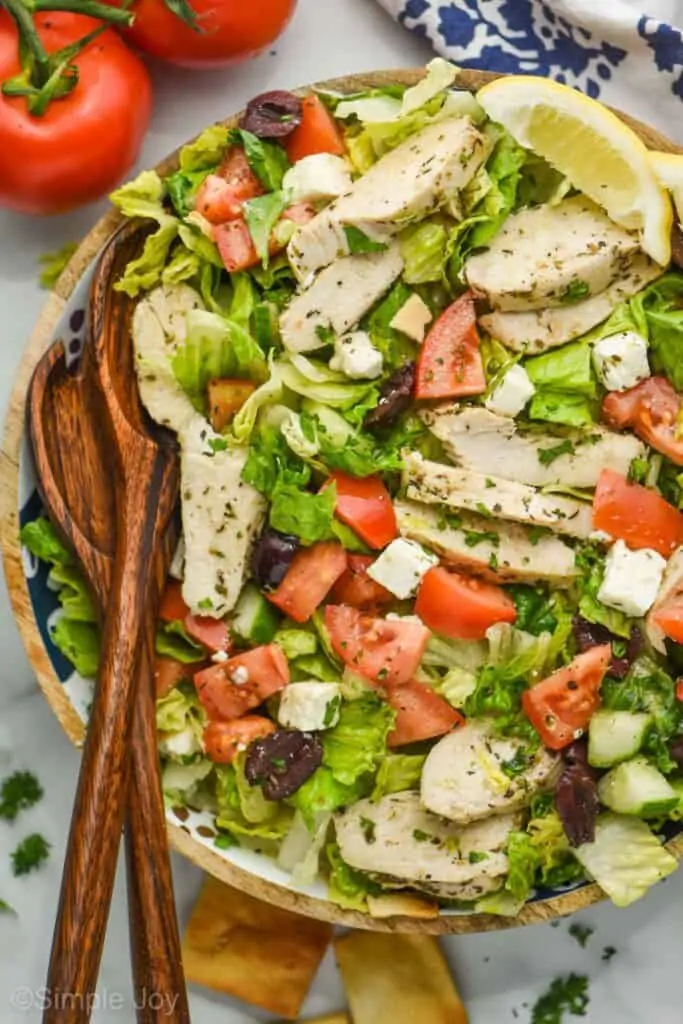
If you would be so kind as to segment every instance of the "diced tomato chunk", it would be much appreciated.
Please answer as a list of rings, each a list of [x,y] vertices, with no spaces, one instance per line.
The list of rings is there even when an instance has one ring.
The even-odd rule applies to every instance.
[[[477,395],[486,391],[486,380],[480,350],[480,341],[477,329],[473,295],[469,292],[461,296],[441,314],[429,331],[422,345],[417,365],[415,392],[417,399],[433,399]]]
[[[683,465],[683,441],[679,429],[681,406],[681,399],[669,381],[665,377],[653,376],[623,392],[611,392],[604,399],[602,409],[603,419],[610,427],[622,430],[630,426],[640,438],[679,466]]]
[[[285,147],[290,161],[294,163],[306,156],[318,153],[330,153],[334,155],[344,155],[345,149],[341,134],[333,118],[320,98],[315,93],[302,99],[302,123],[285,139]]]
[[[487,629],[498,622],[514,623],[516,619],[516,609],[513,601],[502,588],[492,583],[459,574],[438,566],[429,570],[423,578],[419,588],[415,608],[416,613],[430,629],[445,636],[456,639],[473,640],[485,639]]]
[[[182,584],[176,580],[169,580],[162,598],[159,611],[159,618],[165,622],[181,621],[189,636],[213,651],[227,651],[230,646],[230,636],[227,623],[223,620],[208,616],[192,615],[182,596]]]
[[[668,558],[677,547],[683,544],[683,514],[671,505],[657,493],[639,484],[629,483],[626,477],[611,469],[604,469],[600,475],[594,496],[593,507],[593,525],[595,529],[607,532],[613,537],[622,540],[633,549],[650,548],[660,553],[663,557]]]
[[[655,606],[651,613],[651,621],[657,627],[670,639],[679,644],[683,644],[683,593],[679,592],[663,602],[660,606]]]
[[[306,622],[324,599],[345,570],[347,565],[347,556],[342,545],[336,542],[323,541],[301,550],[296,554],[284,578],[276,590],[266,597],[295,622]]]
[[[302,227],[316,216],[316,211],[314,206],[309,202],[299,202],[287,208],[282,214],[282,220],[288,220]]]
[[[243,149],[239,147],[233,147],[226,156],[217,173],[208,175],[198,190],[195,202],[195,209],[209,222],[216,225],[241,216],[242,204],[246,201],[262,194],[264,190],[259,179],[252,171]]]
[[[202,660],[192,664],[184,664],[170,657],[156,655],[154,669],[155,688],[157,699],[163,698],[182,681],[191,682],[195,673],[199,671],[203,664]]]
[[[375,557],[371,555],[349,554],[347,568],[332,589],[330,597],[335,604],[345,604],[364,611],[375,611],[383,606],[393,604],[395,599],[393,594],[370,577],[367,572],[368,567],[374,563]]]
[[[214,239],[225,267],[230,273],[242,271],[259,263],[259,258],[253,243],[246,221],[241,216],[237,218],[215,226],[213,232]]]
[[[214,665],[196,674],[194,680],[198,695],[210,718],[229,721],[240,717],[286,686],[290,679],[288,663],[282,650],[276,644],[269,644],[239,654],[225,662]]]
[[[398,527],[391,497],[379,476],[357,478],[336,470],[331,476],[324,486],[329,486],[333,481],[336,485],[336,502],[335,511],[338,518],[351,527],[354,531],[368,546],[379,549],[384,547],[398,536]]]
[[[204,731],[204,743],[208,758],[218,764],[231,764],[240,752],[248,748],[251,743],[270,734],[275,731],[276,727],[272,721],[262,716],[250,715],[231,722],[217,721],[210,721]]]
[[[610,643],[593,647],[577,656],[567,665],[522,693],[522,702],[525,713],[538,732],[545,746],[553,750],[559,750],[571,744],[586,730],[593,714],[600,704],[600,686],[612,659],[612,649]]]
[[[397,713],[395,728],[388,736],[388,745],[393,748],[441,736],[451,731],[465,720],[459,712],[427,685],[413,681],[406,684],[390,688],[387,694],[387,700]]]
[[[683,702],[683,679],[678,679],[676,686],[676,696],[677,700]]]
[[[408,682],[412,679],[424,653],[430,634],[422,623],[412,618],[385,619],[364,615],[356,609],[343,605],[328,605],[325,611],[325,621],[333,648],[340,659],[354,671],[381,686],[390,686]]]

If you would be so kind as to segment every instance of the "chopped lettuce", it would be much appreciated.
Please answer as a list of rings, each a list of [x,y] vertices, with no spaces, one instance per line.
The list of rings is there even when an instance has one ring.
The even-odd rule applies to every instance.
[[[369,334],[373,344],[382,353],[385,370],[394,370],[416,357],[418,346],[400,332],[389,326],[394,317],[413,294],[413,290],[401,280],[397,282],[384,298],[364,320],[361,325]]]
[[[198,410],[206,410],[206,387],[212,378],[246,378],[259,381],[266,379],[267,367],[265,356],[251,335],[237,323],[206,310],[197,309],[187,313],[187,337],[185,343],[177,349],[170,363],[176,378]]]
[[[313,360],[299,358],[296,367],[290,360],[279,364],[283,384],[292,391],[301,396],[331,407],[344,410],[355,406],[374,390],[374,385],[370,382],[351,383],[344,375],[331,370],[323,364]],[[306,364],[310,364],[310,371],[302,372],[302,367]]]
[[[525,902],[536,885],[552,888],[579,880],[583,874],[582,868],[570,847],[559,816],[552,803],[552,795],[543,795],[533,798],[530,819],[525,832],[513,831],[508,841],[509,874],[504,887],[515,899]]]
[[[157,231],[147,237],[141,255],[127,264],[124,274],[114,285],[114,289],[125,292],[131,299],[144,291],[148,291],[161,282],[163,273],[167,263],[170,249],[178,234],[178,223],[170,216],[167,221],[161,225]]]
[[[175,687],[167,694],[158,700],[156,706],[156,720],[157,730],[162,733],[175,734],[182,733],[189,729],[200,742],[207,719],[205,712],[194,687],[190,684],[182,684]]]
[[[229,130],[221,125],[217,124],[208,127],[201,132],[194,141],[186,145],[181,149],[179,157],[179,166],[181,171],[190,173],[215,169],[221,161],[228,146],[230,135]]]
[[[172,806],[183,806],[188,803],[196,807],[211,806],[208,786],[205,791],[202,785],[211,773],[213,769],[213,764],[209,759],[200,757],[186,763],[182,763],[172,760],[166,760],[163,765],[162,776],[162,789],[167,803]]]
[[[624,613],[603,604],[599,601],[597,596],[603,580],[605,571],[605,555],[598,545],[587,543],[576,550],[575,557],[576,564],[580,572],[576,585],[579,595],[579,612],[583,618],[590,622],[602,625],[615,635],[628,638],[631,631],[631,624]]]
[[[596,398],[597,394],[597,384],[591,358],[591,347],[587,342],[581,341],[565,345],[542,355],[527,359],[522,363],[537,391],[530,402],[528,414],[531,419],[542,420],[578,427],[593,424],[597,418]]]
[[[313,655],[318,651],[318,639],[315,633],[309,629],[285,627],[277,631],[273,640],[282,650],[289,662],[302,656]]]
[[[377,895],[381,893],[381,887],[364,874],[351,868],[343,859],[337,843],[333,842],[326,847],[326,854],[329,865],[328,897],[332,902],[345,909],[367,912],[367,895]]]
[[[278,190],[245,202],[243,208],[244,214],[255,249],[264,266],[268,266],[270,257],[269,246],[271,235],[283,212],[289,204],[288,196],[283,192]]]
[[[538,862],[536,852],[531,841],[531,837],[525,832],[514,831],[509,834],[507,845],[508,873],[504,888],[517,900],[523,902],[527,900],[533,888]]]
[[[536,636],[544,632],[553,633],[558,624],[557,618],[554,612],[556,600],[550,598],[544,588],[525,585],[509,586],[508,591],[514,600],[517,616],[515,623],[516,628]]]
[[[168,176],[165,180],[166,189],[173,208],[179,217],[184,218],[194,209],[197,192],[209,173],[210,169],[184,171],[180,170]]]
[[[354,430],[342,416],[336,416],[333,410],[319,409],[318,403],[312,403],[301,414],[300,420],[306,436],[316,438],[316,449],[322,462],[331,469],[343,471],[357,477],[364,477],[383,472],[396,472],[402,468],[402,460],[400,452],[384,441],[380,443],[375,436],[360,430]]]
[[[291,827],[294,812],[285,804],[278,801],[269,801],[265,799],[259,786],[252,786],[248,783],[244,774],[244,758],[240,755],[233,765],[216,765],[216,797],[218,806],[217,823],[218,827],[238,839],[258,839],[274,843],[282,839]]]
[[[372,794],[372,799],[376,801],[389,794],[419,788],[422,771],[427,755],[388,754],[381,762]]]
[[[667,851],[645,822],[635,817],[606,813],[597,818],[595,840],[578,847],[575,853],[588,875],[594,879],[617,907],[625,907],[642,897],[649,888],[675,871],[677,866],[676,858]]]
[[[325,844],[331,820],[331,813],[317,814],[310,830],[303,815],[296,811],[290,830],[283,840],[278,856],[278,865],[285,870],[291,872],[295,884],[310,884],[317,877],[319,869],[319,858]]]
[[[246,401],[236,415],[232,423],[232,431],[234,436],[239,443],[247,443],[250,439],[260,412],[268,406],[281,400],[283,393],[283,385],[280,365],[269,359],[268,363],[269,377]]]
[[[284,148],[277,143],[265,140],[244,129],[237,129],[232,134],[232,138],[241,143],[251,168],[268,192],[279,190],[282,186],[284,175],[291,166]]]
[[[301,813],[308,827],[312,830],[319,814],[329,814],[354,803],[369,794],[373,783],[365,776],[361,776],[351,784],[344,784],[337,779],[329,767],[322,765],[307,780],[288,801],[291,806]]]
[[[399,237],[401,255],[404,261],[403,280],[406,284],[414,285],[443,280],[444,276],[448,231],[443,219],[429,218],[404,230]]]
[[[652,715],[652,723],[646,734],[643,749],[661,773],[668,774],[676,770],[676,764],[670,756],[669,741],[680,732],[683,725],[683,704],[676,699],[676,685],[672,677],[649,656],[644,653],[636,659],[623,680],[617,681],[608,676],[603,682],[601,689],[603,707],[609,710],[620,710],[632,712],[646,712]]]
[[[376,240],[372,238],[358,227],[350,225],[345,225],[344,230],[349,254],[361,254],[385,251],[388,248],[385,242]]]
[[[168,622],[162,622],[158,624],[155,642],[155,649],[157,654],[171,658],[184,664],[196,663],[202,660],[206,653],[203,645],[195,640],[188,634],[182,621],[176,620]]]
[[[284,481],[278,481],[272,493],[269,520],[272,528],[281,532],[299,537],[303,544],[309,545],[322,540],[330,539],[336,503],[336,487],[332,485],[315,494]]]
[[[58,599],[64,611],[51,627],[50,634],[53,643],[74,666],[79,675],[87,678],[96,676],[99,662],[99,638],[95,618],[95,611],[84,578],[73,557],[48,519],[43,516],[23,526],[20,535],[21,543],[36,557],[52,566],[49,578],[58,591]]]
[[[77,249],[79,243],[69,242],[57,249],[39,256],[38,261],[41,268],[39,279],[40,288],[50,289],[54,286]]]
[[[351,786],[364,775],[376,772],[387,751],[387,737],[395,724],[395,711],[375,694],[369,692],[354,701],[346,701],[342,704],[338,725],[324,733],[322,740],[324,749],[323,762],[331,771],[335,779],[344,785]]]

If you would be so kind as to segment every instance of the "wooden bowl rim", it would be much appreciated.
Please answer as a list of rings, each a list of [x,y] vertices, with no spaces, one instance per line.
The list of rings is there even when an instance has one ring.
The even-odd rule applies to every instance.
[[[56,325],[81,277],[114,230],[124,221],[112,207],[85,237],[51,291],[28,342],[13,385],[0,452],[0,541],[8,590],[19,632],[43,693],[71,741],[78,746],[82,745],[85,729],[53,669],[34,617],[23,567],[19,534],[19,469],[25,419],[25,397],[33,369],[51,341]],[[341,909],[329,901],[297,893],[227,862],[216,852],[196,841],[185,827],[168,822],[168,834],[172,846],[199,867],[240,890],[279,907],[342,926],[386,932],[443,934],[482,932],[544,922],[578,911],[606,897],[596,884],[527,905],[515,919],[483,914],[441,916],[430,921],[402,916],[382,921],[358,912]],[[362,73],[316,83],[298,90],[303,93],[313,88],[342,92],[351,92],[397,82],[411,86],[423,76],[423,68]],[[675,153],[682,152],[668,138],[618,110],[619,117],[632,127],[649,148]],[[474,91],[484,84],[502,76],[486,72],[462,71],[457,83]],[[167,174],[177,166],[178,149],[155,167],[160,174]],[[683,856],[683,833],[668,842],[667,847],[679,860]],[[226,126],[234,125],[239,114],[223,121]]]

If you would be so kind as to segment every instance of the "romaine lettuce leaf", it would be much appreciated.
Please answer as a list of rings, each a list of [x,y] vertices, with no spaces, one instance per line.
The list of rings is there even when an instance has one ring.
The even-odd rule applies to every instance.
[[[395,711],[375,694],[369,692],[356,700],[343,702],[338,723],[334,728],[326,731],[322,738],[324,751],[323,764],[331,770],[336,781],[348,786],[352,785],[363,776],[376,771],[387,752],[386,738],[395,724]]]
[[[284,870],[289,871],[295,884],[303,885],[312,883],[318,875],[320,855],[324,846],[331,821],[331,813],[321,813],[316,815],[310,830],[302,813],[296,811],[290,830],[282,842],[278,856],[278,863]]]
[[[156,653],[162,656],[170,657],[184,664],[196,663],[202,660],[206,653],[204,646],[189,636],[182,621],[178,620],[169,622],[159,622],[155,640],[155,647]]]
[[[291,827],[294,812],[283,802],[265,800],[259,786],[250,786],[244,775],[243,758],[239,757],[233,765],[216,765],[216,795],[218,810],[216,822],[218,827],[239,839],[259,839],[274,843],[282,839]]]
[[[114,285],[115,289],[126,293],[129,297],[134,298],[141,292],[149,290],[161,282],[171,248],[178,234],[179,222],[169,216],[166,222],[161,225],[157,231],[147,237],[141,255],[127,264],[124,274]]]
[[[347,785],[337,780],[330,768],[322,764],[289,800],[289,804],[301,813],[308,827],[312,830],[319,815],[328,814],[354,803],[368,795],[372,786],[371,777],[360,776],[353,784]]]
[[[22,528],[20,534],[20,540],[27,550],[40,560],[55,566],[65,566],[73,562],[73,556],[60,537],[52,523],[44,515],[37,519],[27,523]]]
[[[74,565],[55,565],[51,570],[48,577],[48,584],[59,590],[59,601],[67,617],[72,620],[89,623],[95,623],[97,619],[95,608],[87,585],[80,569]]]
[[[596,824],[595,841],[577,847],[576,856],[588,874],[595,880],[616,906],[624,908],[642,897],[651,886],[674,872],[677,867],[676,858],[667,851],[645,822],[635,817],[606,813],[599,817]]]
[[[597,418],[597,382],[591,361],[591,347],[586,341],[579,341],[526,360],[522,363],[537,391],[531,401],[528,414],[531,419],[542,420],[578,427],[594,423]]]
[[[271,357],[268,362],[269,377],[246,401],[236,415],[232,423],[232,431],[234,436],[239,443],[243,444],[249,441],[255,426],[259,413],[269,405],[279,402],[283,395],[283,384],[280,364],[274,362]]]
[[[244,215],[257,254],[261,260],[264,267],[268,267],[270,258],[269,247],[271,235],[283,212],[289,204],[289,197],[282,191],[278,190],[245,202],[243,206]]]
[[[171,734],[179,734],[188,729],[201,741],[204,728],[207,721],[206,713],[192,684],[181,684],[172,689],[168,694],[158,700],[156,706],[156,725],[159,732]]]
[[[539,864],[537,854],[530,837],[526,832],[514,831],[509,834],[506,851],[508,859],[508,874],[505,884],[505,888],[516,900],[525,902],[528,898],[533,887],[537,869]]]
[[[212,378],[246,378],[257,381],[264,380],[267,374],[267,366],[264,354],[249,333],[237,323],[205,310],[196,309],[187,313],[187,337],[185,343],[176,350],[171,361],[172,370],[176,378],[198,410],[204,411],[206,407],[206,387]]]
[[[416,285],[442,280],[444,276],[448,237],[448,231],[443,219],[430,218],[406,229],[398,236],[401,255],[404,261],[403,280],[406,284]]]
[[[93,678],[97,675],[100,653],[98,630],[95,625],[77,620],[73,620],[65,615],[58,619],[51,629],[50,634],[53,643],[74,666],[78,674],[86,678]]]
[[[303,544],[309,545],[322,540],[330,539],[336,501],[336,487],[331,485],[316,494],[284,481],[278,481],[272,492],[269,519],[271,527],[280,532],[299,537]]]
[[[603,706],[608,709],[635,712],[646,712],[652,715],[653,721],[647,732],[643,748],[660,772],[669,774],[677,769],[669,751],[669,741],[680,732],[683,725],[683,704],[676,699],[676,686],[673,678],[648,655],[643,654],[638,657],[623,680],[617,681],[608,676],[603,682],[601,689]]]
[[[335,841],[327,846],[326,854],[329,865],[329,873],[328,896],[332,902],[343,908],[363,912],[367,911],[367,895],[379,895],[382,891],[380,886],[362,873],[353,869],[343,860],[338,845]]]
[[[279,190],[282,186],[284,175],[291,166],[285,150],[281,145],[261,139],[255,135],[244,129],[237,129],[232,132],[232,139],[242,145],[251,168],[268,192]]]
[[[398,281],[385,297],[361,323],[361,327],[368,332],[373,344],[382,353],[385,372],[393,370],[416,358],[418,346],[400,332],[389,326],[394,317],[410,298],[414,291],[402,281]]]
[[[419,788],[423,766],[427,755],[389,754],[381,761],[372,795],[373,801],[377,801],[386,795],[407,790]]]
[[[230,131],[223,126],[216,124],[204,129],[194,141],[184,146],[180,151],[179,160],[180,170],[187,173],[212,170],[218,166],[222,159],[228,146],[230,138]]]
[[[575,557],[576,566],[580,571],[576,586],[579,594],[579,611],[582,617],[592,623],[596,623],[606,627],[611,633],[626,638],[630,637],[631,625],[624,613],[606,606],[599,601],[598,594],[605,574],[605,553],[595,544],[586,544],[576,550]]]

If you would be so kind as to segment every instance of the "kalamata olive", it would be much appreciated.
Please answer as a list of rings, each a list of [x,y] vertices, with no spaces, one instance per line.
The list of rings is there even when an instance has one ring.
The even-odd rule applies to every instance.
[[[252,555],[251,566],[253,576],[256,583],[263,589],[275,589],[283,580],[299,547],[298,538],[292,535],[283,534],[270,528],[266,528],[257,542]]]
[[[576,616],[573,621],[573,629],[579,650],[583,652],[592,647],[614,642],[623,643],[623,639],[610,632],[605,626],[589,622],[580,616]],[[624,655],[612,657],[608,674],[617,679],[623,679],[628,672],[633,662],[641,652],[643,645],[642,633],[635,625],[631,630]]]
[[[249,747],[245,764],[245,775],[251,785],[261,785],[265,797],[270,800],[279,800],[289,797],[300,788],[322,763],[323,751],[322,743],[317,735],[296,730],[280,729],[261,739],[257,740]]]
[[[585,737],[576,741],[562,751],[562,757],[566,765],[579,764],[585,765],[588,763],[587,742]]]
[[[302,122],[302,103],[300,98],[288,91],[277,90],[261,94],[252,99],[247,106],[240,126],[262,139],[283,138],[291,134]]]
[[[379,430],[391,427],[396,421],[409,407],[412,400],[415,382],[416,368],[416,363],[407,363],[394,372],[380,388],[380,398],[376,407],[368,412],[364,419],[364,427],[369,430]]]
[[[683,734],[674,738],[671,742],[669,749],[670,756],[676,763],[681,770],[683,770]]]
[[[555,791],[555,804],[570,846],[576,847],[595,840],[595,825],[599,808],[597,789],[597,773],[586,764],[576,761],[565,768],[560,778]]]

